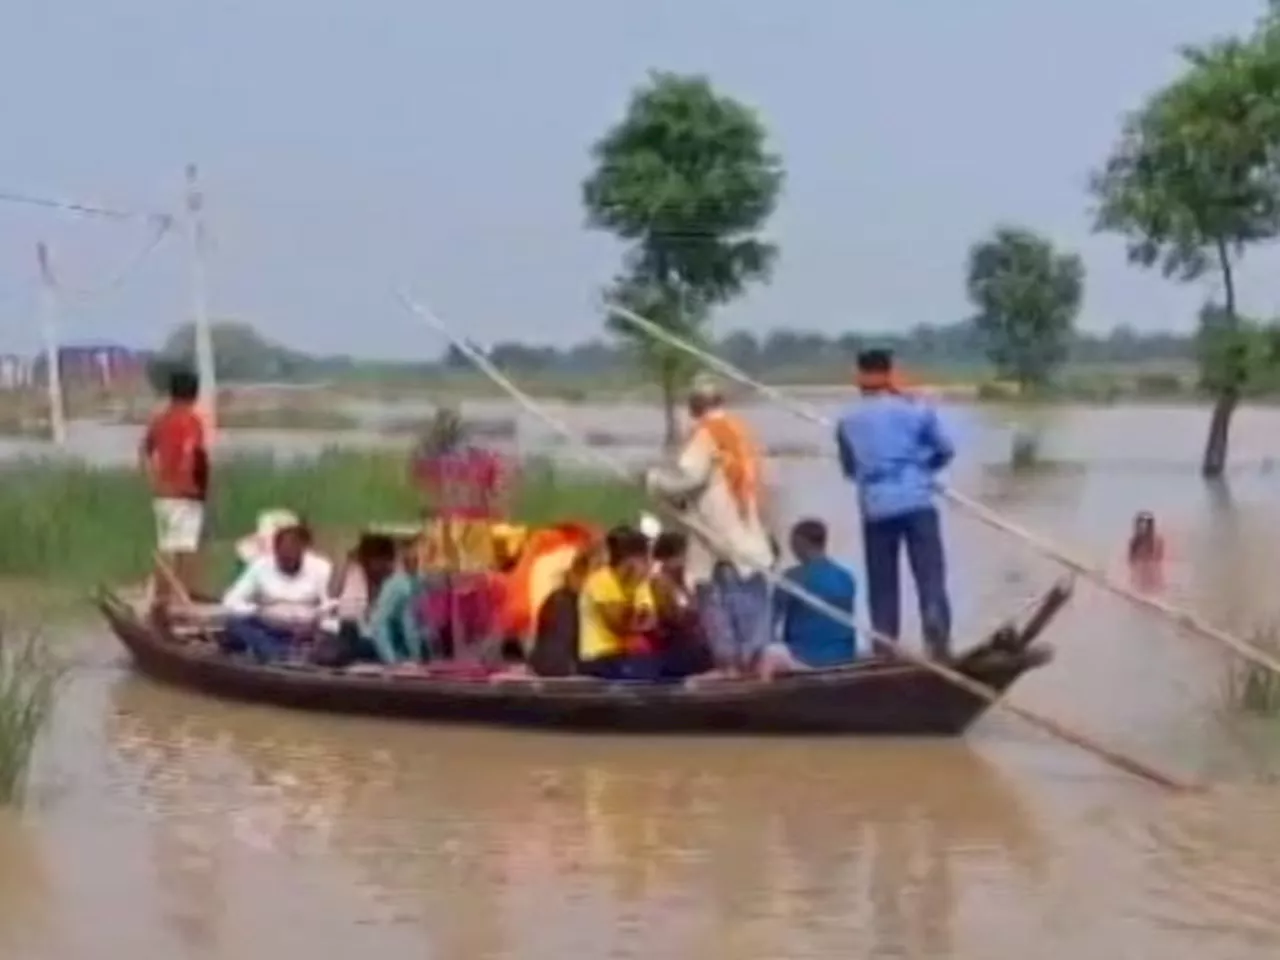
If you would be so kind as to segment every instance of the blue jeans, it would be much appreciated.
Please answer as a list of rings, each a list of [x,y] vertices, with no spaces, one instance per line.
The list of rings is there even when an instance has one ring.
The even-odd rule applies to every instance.
[[[221,645],[225,651],[234,653],[247,652],[259,662],[265,664],[286,660],[295,644],[295,636],[292,631],[256,616],[237,616],[226,620]]]
[[[709,582],[697,585],[695,598],[705,635],[718,663],[727,667],[749,668],[772,639],[772,618],[770,584],[761,572],[744,576],[730,564],[720,563],[716,567]]]
[[[926,644],[933,654],[946,654],[950,649],[951,611],[946,584],[945,557],[937,509],[929,508],[879,520],[865,522],[863,527],[869,609],[873,628],[877,634],[896,641],[900,634],[900,602],[899,555],[904,544],[917,591],[920,619]]]

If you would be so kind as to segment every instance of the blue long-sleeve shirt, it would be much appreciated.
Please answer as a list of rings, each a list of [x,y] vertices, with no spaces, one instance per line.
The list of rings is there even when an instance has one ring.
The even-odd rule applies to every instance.
[[[830,667],[852,662],[856,655],[856,634],[852,628],[779,589],[774,595],[774,620],[781,639],[796,658],[811,667]],[[784,573],[785,578],[815,596],[852,617],[855,611],[856,585],[851,572],[827,557],[823,556],[793,566]]]
[[[893,393],[868,395],[840,418],[835,432],[842,472],[857,485],[863,519],[869,521],[886,519],[933,507],[935,474],[949,465],[955,454],[954,446],[944,429],[933,406],[921,400]]]

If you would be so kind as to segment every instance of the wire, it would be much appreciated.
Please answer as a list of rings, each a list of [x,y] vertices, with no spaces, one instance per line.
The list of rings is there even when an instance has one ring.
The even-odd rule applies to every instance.
[[[11,191],[0,191],[0,202],[25,205],[57,210],[118,221],[146,218],[153,219],[170,215],[151,212],[131,211],[72,201],[64,201]]]
[[[174,226],[173,218],[165,216],[155,217],[156,231],[136,254],[127,261],[123,267],[100,285],[92,288],[62,287],[55,282],[55,286],[81,301],[98,299],[113,293],[124,284],[162,243]]]

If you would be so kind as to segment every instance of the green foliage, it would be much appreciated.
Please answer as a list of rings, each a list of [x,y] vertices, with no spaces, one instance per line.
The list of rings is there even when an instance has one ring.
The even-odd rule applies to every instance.
[[[1201,388],[1216,394],[1228,389],[1235,389],[1246,395],[1272,395],[1280,385],[1280,324],[1260,322],[1241,317],[1231,318],[1220,305],[1205,304],[1200,313],[1196,344]]]
[[[21,800],[36,745],[51,716],[58,688],[65,674],[65,666],[50,650],[44,637],[31,633],[19,634],[7,628],[0,636],[0,803],[14,803]]]
[[[1042,387],[1067,358],[1075,321],[1083,300],[1084,268],[1079,256],[1056,252],[1048,240],[1023,228],[1001,227],[988,239],[974,245],[969,252],[967,287],[969,298],[978,311],[975,322],[986,342],[988,355],[1000,375],[1016,380],[1021,388]]]
[[[1185,72],[1127,119],[1120,142],[1091,185],[1098,202],[1096,228],[1125,236],[1130,260],[1145,267],[1158,266],[1167,276],[1194,281],[1210,269],[1229,271],[1232,260],[1240,256],[1249,245],[1275,236],[1280,229],[1280,182],[1275,161],[1280,122],[1280,50],[1265,33],[1247,40],[1231,39],[1184,51]]]
[[[1243,713],[1269,718],[1280,716],[1280,677],[1268,667],[1249,661],[1234,660],[1226,676],[1223,692],[1226,708]],[[1269,623],[1257,626],[1248,639],[1255,648],[1273,655],[1280,653],[1280,624]]]
[[[1250,376],[1249,335],[1238,319],[1234,265],[1249,247],[1280,235],[1280,28],[1272,12],[1248,37],[1225,39],[1183,51],[1185,71],[1127,119],[1120,142],[1092,184],[1099,202],[1096,227],[1125,236],[1130,260],[1145,267],[1159,267],[1165,275],[1190,282],[1215,269],[1221,283],[1223,300],[1218,328],[1204,343],[1202,378],[1217,394],[1201,469],[1206,477],[1220,476],[1225,467],[1232,415]]]
[[[592,148],[596,168],[581,187],[590,226],[613,233],[627,244],[623,274],[615,279],[611,293],[677,335],[687,337],[702,334],[712,307],[741,295],[750,281],[767,280],[777,255],[776,247],[757,236],[776,207],[783,179],[780,159],[767,149],[767,133],[755,110],[716,92],[705,77],[655,73],[633,96],[624,117]],[[670,430],[674,390],[692,369],[669,349],[642,342],[635,329],[611,326],[642,345],[640,357],[662,385]]]
[[[151,566],[155,525],[146,491],[135,469],[98,467],[55,461],[17,461],[0,470],[0,525],[7,533],[0,541],[0,577],[37,578],[55,583],[87,586],[142,577]],[[418,491],[410,484],[407,457],[401,452],[369,452],[332,449],[312,458],[233,457],[215,464],[210,520],[216,556],[224,556],[231,542],[251,531],[261,510],[286,507],[304,515],[319,531],[351,532],[370,522],[412,522],[422,506]],[[607,524],[634,519],[644,504],[640,491],[615,481],[534,462],[522,465],[512,507],[516,517],[532,524],[575,518]]]

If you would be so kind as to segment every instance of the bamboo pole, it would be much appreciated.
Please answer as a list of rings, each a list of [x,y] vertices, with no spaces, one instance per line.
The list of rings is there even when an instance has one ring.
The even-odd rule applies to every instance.
[[[190,245],[190,290],[196,372],[199,379],[199,398],[198,405],[205,422],[207,444],[212,446],[217,438],[217,386],[215,362],[207,303],[207,235],[204,217],[204,195],[199,183],[197,166],[193,162],[186,167],[186,215],[188,237]]]
[[[1003,709],[1039,730],[1090,753],[1112,766],[1139,778],[1173,790],[1191,790],[1195,786],[1121,753],[1065,726],[1055,720],[1009,702],[990,687],[941,663],[905,650],[889,639],[871,630],[865,630],[875,643],[999,709]],[[567,442],[592,458],[604,469],[627,481],[636,479],[622,464],[586,443],[570,428],[545,410],[493,365],[491,361],[462,338],[454,335],[437,317],[401,293],[399,297],[403,305],[454,345],[482,372],[507,393],[523,408],[564,438]],[[769,569],[750,564],[774,586],[834,620],[855,629],[859,629],[857,622],[849,613],[833,606]],[[692,518],[659,501],[654,504],[674,521],[713,545],[722,556],[733,556],[711,531]]]
[[[989,526],[1022,540],[1040,553],[1104,589],[1149,611],[1167,617],[1183,629],[1226,646],[1244,659],[1280,675],[1280,659],[1264,650],[1207,622],[1193,612],[1178,607],[1161,598],[1140,593],[1119,582],[1095,565],[1073,555],[1044,537],[1001,516],[983,504],[941,483],[938,488],[943,497]],[[666,345],[682,351],[704,363],[710,368],[774,401],[798,417],[829,429],[834,429],[835,423],[810,406],[769,385],[756,380],[732,364],[680,338],[624,306],[611,303],[605,306],[612,314]]]

